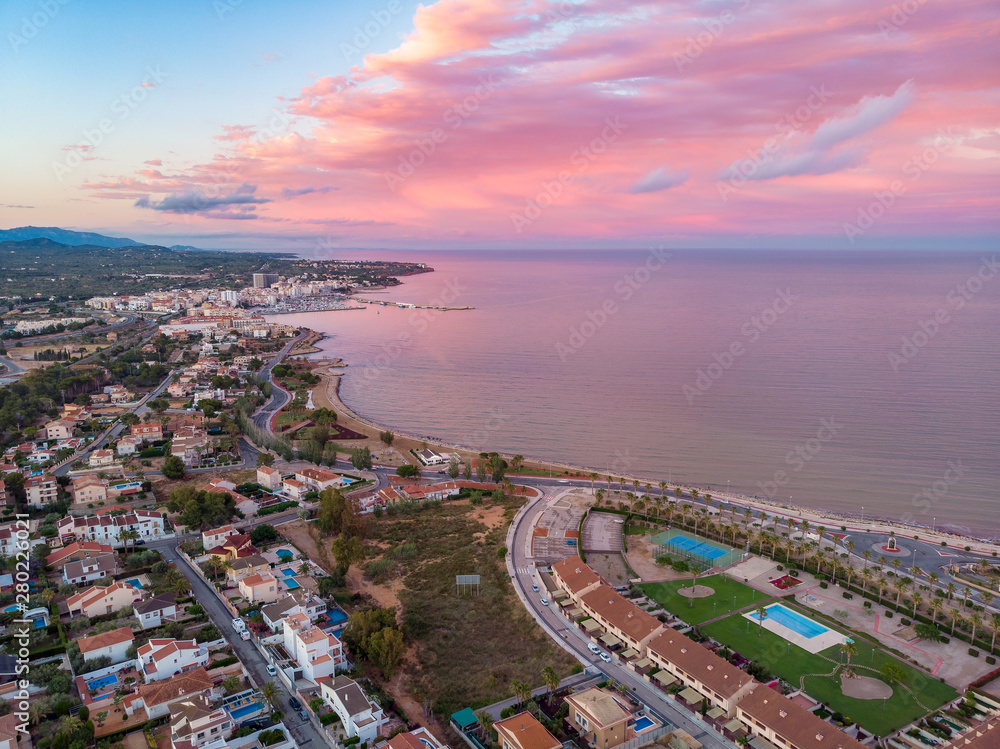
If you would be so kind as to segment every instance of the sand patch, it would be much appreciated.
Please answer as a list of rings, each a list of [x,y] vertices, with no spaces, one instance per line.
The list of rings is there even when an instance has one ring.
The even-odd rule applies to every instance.
[[[696,599],[709,597],[715,593],[714,589],[708,586],[702,585],[696,585],[694,586],[688,586],[678,590],[678,594],[684,597]]]
[[[872,700],[879,699],[887,699],[893,695],[893,688],[881,680],[865,676],[857,676],[853,678],[841,678],[841,689],[844,695],[852,698]]]

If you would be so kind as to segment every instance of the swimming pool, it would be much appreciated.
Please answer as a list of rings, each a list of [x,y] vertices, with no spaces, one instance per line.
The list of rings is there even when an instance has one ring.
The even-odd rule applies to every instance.
[[[235,720],[239,720],[262,709],[261,703],[255,701],[234,709],[229,710],[231,717]]]
[[[142,588],[142,585],[138,578],[134,578],[123,581],[130,585],[137,590]]]
[[[297,574],[296,573],[293,569],[287,568],[285,568],[281,570],[282,574],[287,577],[293,577]]]
[[[765,621],[770,620],[787,628],[807,639],[811,639],[831,631],[826,627],[780,604],[774,604],[766,608]],[[750,616],[755,621],[759,621],[759,614],[753,612]]]
[[[667,546],[672,546],[710,560],[714,560],[728,553],[727,551],[705,543],[683,536],[677,535],[670,538],[665,542]]]
[[[287,578],[283,581],[287,588],[287,589],[292,590],[300,587],[300,585],[295,579],[291,578]]]
[[[87,682],[88,689],[92,691],[96,691],[108,686],[118,683],[118,679],[116,674],[110,674],[103,677]]]
[[[648,717],[643,715],[636,719],[634,726],[635,733],[640,733],[653,727],[656,724]]]
[[[290,559],[294,557],[294,553],[287,549],[284,548],[276,550],[275,552],[278,557],[284,559]]]
[[[21,612],[22,608],[18,604],[10,605],[3,609],[3,612],[6,613]]]
[[[348,620],[347,614],[339,608],[335,609],[327,609],[326,615],[331,623],[337,623]]]

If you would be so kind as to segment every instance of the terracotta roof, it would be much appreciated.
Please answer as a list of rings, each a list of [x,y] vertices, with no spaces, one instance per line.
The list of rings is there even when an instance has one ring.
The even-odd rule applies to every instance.
[[[242,578],[240,582],[248,586],[255,586],[270,582],[276,582],[276,579],[269,573],[257,573],[243,578]]]
[[[966,732],[960,737],[945,745],[944,749],[996,749],[1000,744],[1000,716],[995,715],[976,727]]]
[[[16,746],[19,733],[19,729],[20,721],[14,713],[9,713],[0,718],[0,742],[5,741],[11,741],[14,746]]]
[[[865,745],[852,738],[803,707],[772,689],[760,686],[741,700],[738,704],[738,710],[759,721],[774,731],[796,749],[865,749]]]
[[[641,641],[663,626],[660,621],[624,597],[608,585],[602,583],[599,587],[585,594],[581,599],[584,605],[630,637],[637,641]]]
[[[556,738],[530,713],[525,711],[495,723],[494,727],[498,732],[502,731],[507,738],[522,749],[555,749],[561,746],[561,742]]]
[[[576,556],[572,556],[552,565],[553,572],[563,581],[564,587],[570,592],[575,594],[594,584],[602,581],[600,577],[586,564]]]
[[[77,642],[81,653],[84,654],[91,652],[117,644],[134,641],[134,636],[131,628],[126,626],[112,631],[88,637],[80,638]]]
[[[340,478],[339,474],[334,473],[320,469],[314,468],[307,468],[296,471],[296,475],[304,476],[309,479],[323,483]]]
[[[147,708],[168,702],[182,696],[201,692],[212,688],[213,682],[204,667],[199,667],[192,670],[161,681],[139,686],[139,692]]]
[[[113,553],[113,546],[97,542],[85,541],[75,541],[75,542],[54,551],[46,557],[46,563],[52,566],[56,566],[60,564],[62,560],[77,553],[86,552]]]
[[[107,596],[117,592],[127,590],[133,593],[138,593],[129,583],[120,582],[107,586],[93,586],[85,589],[71,596],[67,600],[67,605],[71,611],[75,608],[76,604],[80,604],[81,608],[90,605]]]

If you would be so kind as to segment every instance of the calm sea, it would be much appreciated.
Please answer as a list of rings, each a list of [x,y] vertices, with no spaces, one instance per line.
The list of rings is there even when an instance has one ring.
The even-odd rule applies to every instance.
[[[587,465],[602,473],[621,472],[768,497],[780,502],[951,528],[979,536],[1000,537],[1000,275],[978,255],[755,252],[676,252],[669,256],[648,252],[415,252],[370,252],[364,256],[425,261],[437,270],[374,297],[425,304],[469,305],[474,311],[437,312],[386,307],[284,316],[283,320],[328,334],[320,348],[350,364],[341,395],[357,412],[398,429],[468,445]]]

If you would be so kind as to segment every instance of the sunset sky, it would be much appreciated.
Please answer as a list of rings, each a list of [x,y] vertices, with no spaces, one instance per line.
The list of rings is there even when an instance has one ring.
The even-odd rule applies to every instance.
[[[760,247],[846,248],[995,247],[1000,221],[1000,15],[997,2],[915,0],[897,4],[869,0],[658,2],[636,0],[536,1],[473,0],[340,2],[205,0],[135,3],[70,0],[7,0],[0,5],[0,226],[60,226],[167,244],[308,251],[357,247],[416,248]]]

